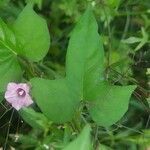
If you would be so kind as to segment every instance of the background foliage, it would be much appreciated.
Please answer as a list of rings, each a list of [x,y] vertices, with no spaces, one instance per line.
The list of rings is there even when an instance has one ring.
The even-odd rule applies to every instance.
[[[150,5],[149,0],[94,0],[47,0],[34,0],[35,4],[35,11],[46,19],[48,24],[51,37],[51,46],[47,55],[40,63],[23,62],[24,66],[27,70],[23,77],[28,80],[35,76],[53,79],[65,75],[65,63],[66,49],[70,35],[70,34],[76,23],[87,7],[88,2],[93,6],[95,15],[98,23],[99,31],[101,34],[105,52],[105,77],[113,84],[122,85],[135,84],[138,86],[131,98],[129,109],[125,116],[116,124],[108,128],[103,128],[96,125],[89,116],[87,110],[84,110],[81,120],[74,119],[73,122],[67,124],[57,125],[51,123],[43,116],[38,115],[31,111],[27,112],[38,120],[36,123],[30,119],[30,126],[23,122],[20,116],[23,116],[23,112],[19,115],[15,111],[11,123],[11,128],[8,129],[10,122],[10,118],[12,113],[5,101],[1,102],[0,111],[0,145],[2,146],[9,132],[11,134],[7,142],[9,147],[11,146],[17,149],[34,149],[32,148],[46,149],[47,144],[51,142],[51,149],[57,149],[61,148],[65,145],[78,134],[81,132],[80,138],[87,136],[87,143],[89,143],[88,136],[90,128],[86,126],[82,133],[81,131],[85,122],[88,121],[93,129],[91,133],[93,137],[92,142],[96,149],[141,150],[149,149],[150,141],[150,111],[149,107],[150,73],[150,18]],[[11,25],[29,0],[0,0],[0,17],[9,25]],[[80,145],[77,139],[73,145]],[[54,133],[49,135],[49,132]],[[3,100],[2,95],[0,99]],[[24,118],[26,120],[31,118]],[[42,123],[40,118],[40,117],[42,117]]]

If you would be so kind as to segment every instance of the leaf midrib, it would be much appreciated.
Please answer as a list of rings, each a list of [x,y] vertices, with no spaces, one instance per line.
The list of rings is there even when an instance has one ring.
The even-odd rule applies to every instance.
[[[12,53],[16,56],[17,56],[17,53],[4,42],[5,41],[0,40],[0,43]]]

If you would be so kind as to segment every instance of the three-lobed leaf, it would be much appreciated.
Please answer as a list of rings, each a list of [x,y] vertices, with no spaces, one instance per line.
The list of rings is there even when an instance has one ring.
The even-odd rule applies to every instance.
[[[113,124],[121,118],[127,110],[130,97],[132,93],[136,86],[113,86],[108,84],[107,81],[104,85],[104,78],[103,74],[104,70],[104,52],[100,37],[98,33],[98,29],[96,21],[92,13],[91,9],[88,8],[77,24],[71,35],[67,52],[66,63],[66,75],[65,79],[47,80],[36,78],[31,80],[33,87],[33,95],[35,98],[38,105],[47,117],[54,122],[59,123],[65,122],[71,120],[78,105],[81,100],[88,101],[90,105],[89,110],[92,118],[98,125],[105,126],[109,126]]]
[[[71,36],[67,52],[66,71],[66,78],[59,80],[44,80],[36,78],[31,80],[33,87],[33,95],[35,98],[38,105],[45,114],[47,116],[53,121],[58,123],[59,122],[65,122],[71,120],[79,103],[83,98],[84,92],[87,92],[90,88],[95,86],[95,84],[99,83],[101,79],[99,77],[102,73],[104,68],[103,65],[103,56],[104,54],[103,49],[101,52],[102,45],[100,41],[100,38],[97,31],[98,29],[96,22],[91,10],[89,8],[83,16],[75,28]]]

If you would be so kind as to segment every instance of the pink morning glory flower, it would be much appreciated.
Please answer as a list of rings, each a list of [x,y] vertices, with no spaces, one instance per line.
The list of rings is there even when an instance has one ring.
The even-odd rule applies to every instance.
[[[5,93],[5,98],[12,106],[13,107],[17,110],[22,109],[20,108],[26,107],[32,104],[33,102],[33,101],[29,94],[30,88],[30,86],[29,85],[25,83],[21,83],[17,84],[12,82],[13,83],[10,83],[7,85],[7,89]]]

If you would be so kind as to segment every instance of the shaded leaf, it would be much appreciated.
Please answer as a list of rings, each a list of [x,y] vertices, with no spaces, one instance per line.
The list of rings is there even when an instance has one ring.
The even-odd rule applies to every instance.
[[[38,145],[38,143],[37,139],[34,138],[30,135],[24,135],[20,134],[16,136],[17,135],[11,134],[10,137],[15,140],[15,142],[21,143],[26,145],[26,147],[32,147]]]
[[[44,0],[26,0],[26,3],[31,3],[32,1],[33,4],[37,4],[37,5],[41,10],[42,6],[42,1]]]
[[[121,41],[124,43],[130,44],[137,43],[141,42],[141,38],[135,37],[130,37],[127,39]]]
[[[45,130],[46,128],[47,126],[48,128],[49,122],[48,120],[42,113],[36,112],[32,109],[30,108],[24,108],[20,110],[19,113],[25,122],[27,123],[34,128],[42,129]]]

